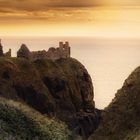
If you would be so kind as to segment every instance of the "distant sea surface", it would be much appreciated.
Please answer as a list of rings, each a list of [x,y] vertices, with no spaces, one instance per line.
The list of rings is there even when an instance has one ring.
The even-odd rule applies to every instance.
[[[116,91],[121,88],[124,82],[124,81],[131,73],[136,67],[140,66],[140,39],[117,39],[105,38],[71,37],[38,37],[40,38],[34,37],[3,37],[2,43],[4,47],[4,51],[7,51],[9,47],[10,48],[12,49],[12,55],[16,57],[16,52],[19,48],[22,43],[24,43],[28,46],[30,50],[41,50],[46,49],[46,50],[50,47],[58,47],[59,40],[60,41],[68,41],[70,42],[71,50],[71,56],[79,60],[87,69],[92,78],[94,89],[94,98],[96,105],[96,107],[102,109],[108,105],[115,96]]]

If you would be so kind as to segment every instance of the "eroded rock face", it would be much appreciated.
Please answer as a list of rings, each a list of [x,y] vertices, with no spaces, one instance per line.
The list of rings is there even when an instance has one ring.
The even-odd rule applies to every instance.
[[[54,62],[50,60],[38,60],[34,62],[30,62],[25,59],[19,58],[13,59],[15,58],[6,59],[6,58],[2,60],[4,61],[0,61],[0,96],[24,102],[29,105],[43,114],[47,114],[54,117],[54,116],[63,121],[68,125],[71,129],[80,134],[84,137],[88,137],[97,127],[99,123],[100,119],[98,111],[96,111],[93,99],[94,95],[93,91],[93,87],[91,79],[87,71],[83,65],[76,60],[71,58],[65,59],[61,59]]]
[[[103,114],[102,117],[103,118],[99,127],[96,131],[90,138],[89,140],[139,140],[140,138],[140,67],[138,67],[128,78],[125,82],[122,88],[117,92],[116,96],[113,100],[111,104],[105,109]]]
[[[77,134],[79,134],[85,139],[89,137],[89,134],[91,134],[97,129],[101,119],[101,111],[99,110],[95,110],[95,112],[94,113],[80,112],[77,113],[74,118],[70,124],[74,126],[71,126],[71,128],[75,128],[74,129]]]

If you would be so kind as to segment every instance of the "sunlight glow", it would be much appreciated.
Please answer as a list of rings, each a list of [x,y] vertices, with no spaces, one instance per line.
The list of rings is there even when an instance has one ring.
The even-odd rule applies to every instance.
[[[0,33],[1,36],[79,36],[110,37],[131,37],[135,38],[136,37],[140,37],[140,17],[139,19],[140,11],[140,6],[131,7],[127,6],[129,7],[111,7],[83,8],[79,9],[75,8],[67,8],[61,9],[63,8],[58,8],[52,9],[47,12],[42,12],[44,11],[26,13],[22,12],[17,14],[18,13],[6,13],[5,16],[1,13],[0,12],[0,17],[1,21],[0,28],[1,32]]]

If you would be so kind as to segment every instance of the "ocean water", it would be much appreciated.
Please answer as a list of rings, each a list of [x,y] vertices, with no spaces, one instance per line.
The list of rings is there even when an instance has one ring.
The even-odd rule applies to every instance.
[[[4,47],[4,51],[7,51],[9,47],[10,48],[12,49],[12,55],[15,56],[17,51],[22,43],[24,43],[28,46],[30,50],[41,50],[46,49],[46,50],[50,47],[57,47],[60,40],[61,41],[68,41],[70,42],[71,50],[71,56],[79,60],[87,69],[92,78],[94,89],[94,98],[96,105],[97,108],[102,109],[108,105],[114,97],[117,90],[121,88],[124,82],[124,81],[131,73],[136,67],[140,66],[140,39],[114,39],[108,38],[76,37],[38,37],[40,38],[34,37],[3,37],[2,43]]]

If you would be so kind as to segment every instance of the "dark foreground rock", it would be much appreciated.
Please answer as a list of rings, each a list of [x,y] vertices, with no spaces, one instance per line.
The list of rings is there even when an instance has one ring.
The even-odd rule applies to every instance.
[[[85,67],[76,60],[71,58],[65,59],[61,59],[54,62],[50,60],[38,60],[34,62],[31,62],[27,60],[19,58],[0,58],[0,96],[8,99],[12,99],[16,101],[23,102],[32,107],[41,113],[49,115],[51,117],[55,117],[65,122],[71,129],[80,134],[84,137],[88,137],[97,127],[99,123],[100,119],[99,115],[100,113],[95,108],[93,97],[94,97],[93,90],[92,82],[90,77]]]
[[[140,67],[138,67],[128,78],[125,82],[122,88],[117,93],[115,99],[113,99],[112,103],[105,109],[103,114],[102,117],[103,119],[100,124],[98,129],[96,131],[89,139],[90,140],[139,140],[140,138]]]

